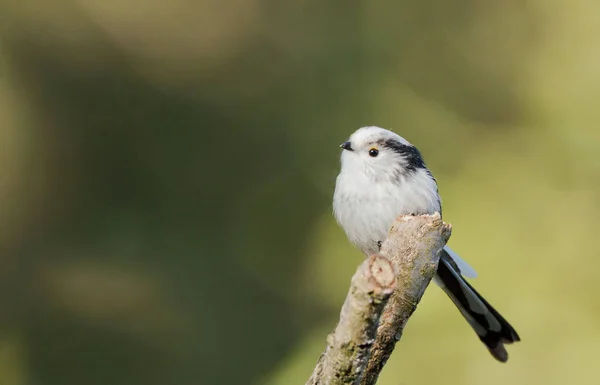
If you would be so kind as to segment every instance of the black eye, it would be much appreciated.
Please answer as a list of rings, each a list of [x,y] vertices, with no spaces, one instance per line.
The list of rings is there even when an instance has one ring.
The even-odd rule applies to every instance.
[[[371,148],[369,151],[369,155],[372,157],[376,157],[379,153],[378,149],[374,148]]]

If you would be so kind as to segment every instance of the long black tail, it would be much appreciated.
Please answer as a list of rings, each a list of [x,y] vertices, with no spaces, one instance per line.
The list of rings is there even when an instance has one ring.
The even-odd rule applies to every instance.
[[[508,361],[508,353],[503,345],[520,341],[520,338],[515,330],[461,275],[449,255],[443,250],[440,260],[436,280],[446,293],[452,300],[494,357],[499,361],[504,362]]]

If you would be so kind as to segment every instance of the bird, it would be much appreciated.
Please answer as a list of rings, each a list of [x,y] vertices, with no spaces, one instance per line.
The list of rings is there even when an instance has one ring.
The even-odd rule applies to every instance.
[[[341,146],[341,170],[337,177],[333,197],[333,211],[335,219],[346,234],[350,242],[368,257],[378,252],[396,218],[401,215],[442,214],[441,201],[436,180],[426,165],[420,151],[405,139],[392,131],[376,126],[367,126],[357,129]],[[520,337],[510,323],[474,289],[465,278],[475,278],[477,274],[472,267],[446,245],[441,251],[438,268],[433,280],[449,297],[495,359],[505,363],[509,357],[504,345],[520,341]]]

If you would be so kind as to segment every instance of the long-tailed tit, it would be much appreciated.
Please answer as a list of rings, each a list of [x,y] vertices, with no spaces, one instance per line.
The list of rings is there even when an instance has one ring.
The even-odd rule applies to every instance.
[[[342,146],[341,171],[337,178],[333,204],[334,214],[339,224],[345,231],[350,241],[367,256],[378,252],[381,244],[387,237],[391,225],[399,215],[408,214],[415,215],[441,213],[441,204],[436,181],[426,166],[418,149],[403,138],[393,132],[374,126],[359,128]],[[434,280],[447,294],[495,358],[506,363],[508,356],[504,344],[521,341],[516,331],[462,276],[473,278],[476,274],[474,270],[446,245],[442,251],[437,272]]]

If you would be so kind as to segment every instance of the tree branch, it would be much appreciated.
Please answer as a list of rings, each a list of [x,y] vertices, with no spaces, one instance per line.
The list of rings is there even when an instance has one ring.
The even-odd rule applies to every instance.
[[[374,385],[383,367],[389,358],[406,325],[437,269],[440,252],[450,237],[451,226],[442,221],[438,213],[433,215],[411,216],[399,216],[391,228],[387,239],[382,245],[380,254],[371,256],[361,264],[353,277],[350,289],[340,315],[340,320],[333,333],[328,336],[328,343],[306,385]]]
[[[396,273],[397,284],[395,290],[385,308],[377,332],[377,337],[372,349],[370,360],[360,383],[362,385],[371,385],[375,384],[381,371],[401,337],[404,328],[409,318],[415,310],[426,288],[437,271],[440,253],[451,235],[451,225],[444,223],[439,213],[431,215],[413,216],[402,216],[398,218],[392,227],[388,238],[381,247],[381,253],[391,261]]]
[[[395,288],[394,270],[389,260],[379,255],[373,255],[361,264],[352,279],[351,286],[341,311],[339,323],[333,333],[328,336],[328,346],[321,356],[313,373],[306,385],[326,385],[358,384],[361,376],[367,364],[381,314],[385,304]]]

